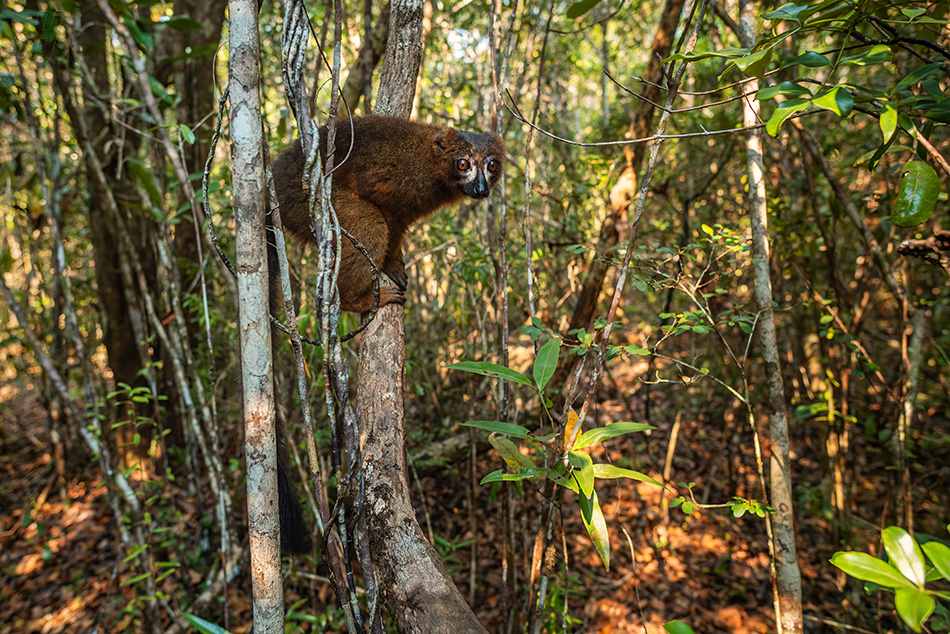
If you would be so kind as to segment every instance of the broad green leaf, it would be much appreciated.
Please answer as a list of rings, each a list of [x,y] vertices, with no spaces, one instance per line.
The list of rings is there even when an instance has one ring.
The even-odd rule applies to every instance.
[[[851,64],[861,66],[875,64],[880,64],[889,61],[892,56],[892,51],[888,45],[878,44],[868,50],[853,56],[845,57],[840,60],[840,64]]]
[[[182,616],[198,630],[202,634],[230,634],[230,632],[224,628],[192,614],[186,613],[182,613]]]
[[[646,356],[652,354],[650,350],[642,348],[638,346],[633,345],[629,345],[624,347],[624,349],[627,353],[640,356]]]
[[[538,352],[533,368],[533,375],[539,391],[543,390],[547,383],[553,375],[557,366],[561,341],[559,338],[552,338]]]
[[[938,61],[924,66],[912,72],[902,79],[892,90],[892,94],[896,94],[900,91],[912,86],[925,79],[939,70],[944,65]]]
[[[803,86],[792,81],[784,81],[776,85],[760,89],[756,94],[755,98],[760,101],[771,99],[778,95],[791,96],[811,95],[810,91]]]
[[[895,225],[902,227],[912,227],[927,221],[934,210],[941,188],[940,180],[934,169],[922,161],[911,161],[905,165],[901,177],[897,198],[892,209],[891,218]]]
[[[521,453],[517,445],[503,436],[495,435],[489,436],[489,441],[505,462],[512,473],[519,473],[523,468],[532,469],[538,468],[531,459]]]
[[[621,435],[655,429],[656,428],[648,424],[629,422],[610,423],[604,427],[592,429],[585,432],[578,438],[574,446],[575,449],[580,449],[603,441]]]
[[[901,619],[916,632],[921,632],[923,623],[933,612],[935,605],[934,598],[922,590],[902,588],[897,590],[895,594],[895,606]]]
[[[466,421],[463,425],[507,436],[529,440],[534,440],[527,428],[515,424],[498,421]]]
[[[183,124],[179,124],[180,134],[187,144],[193,145],[195,141],[195,134],[188,126]]]
[[[451,364],[445,367],[449,369],[469,372],[491,377],[506,379],[528,387],[533,387],[531,382],[527,377],[520,373],[507,367],[492,363],[486,362],[481,362],[467,361]]]
[[[885,103],[879,118],[879,124],[883,137],[883,142],[886,143],[890,141],[896,131],[897,125],[898,114],[895,108],[890,103]]]
[[[830,66],[831,62],[827,57],[819,53],[812,51],[808,52],[789,59],[782,63],[782,68],[787,68],[792,66],[799,65],[811,68]]]
[[[934,567],[944,579],[950,580],[950,547],[940,542],[932,541],[922,545],[922,549]]]
[[[686,624],[677,620],[676,620],[665,623],[663,627],[670,634],[695,634],[694,630]]]
[[[580,0],[569,7],[566,13],[568,18],[573,19],[580,17],[589,11],[602,1],[600,0]]]
[[[901,9],[901,12],[912,21],[927,12],[925,9]]]
[[[175,30],[184,32],[187,31],[198,30],[202,28],[202,25],[196,21],[184,16],[174,16],[166,20],[162,21],[161,25],[170,27]]]
[[[790,20],[800,24],[800,22],[798,15],[809,7],[806,5],[799,5],[789,2],[772,12],[766,14],[762,17],[767,20]]]
[[[594,491],[594,487],[595,479],[592,458],[586,452],[571,451],[568,455],[568,462],[574,468],[573,475],[581,489],[581,494],[590,497]]]
[[[767,70],[772,58],[772,47],[749,55],[742,58],[735,60],[734,64],[747,76],[761,78]]]
[[[869,581],[888,588],[912,588],[913,584],[892,565],[866,553],[860,552],[836,552],[831,559],[831,563],[847,574],[863,581]]]
[[[808,108],[810,101],[802,98],[793,99],[783,102],[777,106],[769,120],[766,124],[766,131],[771,137],[776,137],[781,125],[791,116]]]
[[[628,478],[639,481],[652,484],[662,488],[662,483],[640,472],[615,466],[610,464],[601,464],[593,464],[593,471],[595,478],[604,479]]]
[[[898,113],[898,125],[909,134],[912,138],[917,139],[919,133],[915,125],[908,115],[904,113]]]
[[[884,547],[892,563],[902,574],[919,587],[924,587],[926,571],[923,554],[915,539],[904,529],[897,526],[889,526],[882,531],[882,539]]]
[[[535,468],[522,468],[516,473],[507,473],[502,470],[496,470],[484,477],[479,484],[485,484],[502,481],[519,481],[527,479],[535,480],[549,472],[545,469]]]
[[[590,498],[586,500],[583,495],[579,495],[579,500],[582,506],[582,518],[594,544],[606,568],[609,572],[610,552],[609,534],[607,530],[606,522],[601,508],[599,504],[596,492],[593,492]]]
[[[845,118],[851,113],[854,103],[851,93],[844,87],[839,85],[834,87],[817,98],[812,99],[812,104],[820,108],[831,111],[840,117]]]

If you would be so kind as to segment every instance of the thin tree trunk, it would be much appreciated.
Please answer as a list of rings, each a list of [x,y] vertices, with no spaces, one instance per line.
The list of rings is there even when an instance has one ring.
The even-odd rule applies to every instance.
[[[253,0],[229,0],[230,25],[229,58],[232,146],[231,157],[236,229],[238,286],[246,455],[248,517],[253,596],[253,627],[256,634],[277,634],[283,632],[283,599],[281,577],[277,482],[277,457],[270,327],[268,307],[268,271],[265,248],[263,179],[264,160],[259,79],[257,3]]]
[[[776,511],[771,521],[774,549],[777,625],[779,634],[798,634],[802,632],[802,612],[801,579],[796,553],[788,426],[785,395],[772,308],[772,291],[769,267],[770,253],[761,129],[746,133],[750,213],[752,230],[755,297],[759,312],[759,334],[769,398],[770,468],[770,487],[771,505]],[[752,0],[740,0],[740,36],[744,47],[751,48],[755,42],[755,26],[754,5]],[[751,100],[743,99],[744,127],[755,126],[759,121]],[[753,94],[758,88],[758,80],[752,80],[744,89]]]

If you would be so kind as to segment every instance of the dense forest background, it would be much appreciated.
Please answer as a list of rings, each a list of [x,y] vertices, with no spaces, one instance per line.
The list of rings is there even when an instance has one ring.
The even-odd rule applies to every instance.
[[[469,130],[498,129],[507,145],[505,179],[488,202],[467,201],[435,215],[409,233],[406,245],[406,444],[417,517],[479,621],[491,632],[622,632],[659,632],[675,618],[698,632],[776,632],[775,598],[783,583],[781,529],[793,519],[802,630],[816,632],[948,631],[950,459],[950,340],[947,208],[950,53],[950,3],[899,0],[559,2],[424,2],[422,64],[412,118]],[[228,105],[227,2],[64,2],[0,4],[0,179],[2,183],[0,346],[0,632],[179,632],[190,613],[235,633],[248,631],[251,610],[235,280],[221,257],[235,253]],[[341,90],[353,114],[365,114],[376,93],[389,26],[389,4],[342,1]],[[319,548],[285,566],[286,631],[347,631]],[[550,498],[537,470],[558,438],[569,439],[578,412],[585,430],[631,421],[650,427],[591,440],[572,469],[598,475],[593,498],[582,483],[558,495],[552,536],[539,542]],[[283,7],[267,1],[260,8],[262,116],[272,158],[297,136],[284,94],[280,42]],[[281,339],[276,364],[279,406],[291,424],[295,468],[305,477],[307,460],[291,345]],[[320,346],[305,346],[318,461],[335,494]],[[890,560],[912,585],[880,583],[874,592],[829,561],[838,551],[861,551]],[[315,334],[314,254],[291,242],[289,252],[302,332]],[[928,557],[927,584],[906,571],[919,563],[895,556],[889,525],[909,530]],[[323,58],[312,52],[307,63],[317,120],[327,121],[331,84]],[[308,6],[318,50],[332,59],[334,3]],[[541,619],[531,620],[541,574],[546,584]],[[487,362],[511,367],[525,379],[485,371]],[[344,343],[344,363],[357,367],[357,347]],[[540,574],[538,543],[554,545]],[[300,497],[316,515],[314,492],[301,486]],[[358,315],[343,314],[341,332],[359,326]],[[788,503],[782,502],[778,470],[788,476]]]

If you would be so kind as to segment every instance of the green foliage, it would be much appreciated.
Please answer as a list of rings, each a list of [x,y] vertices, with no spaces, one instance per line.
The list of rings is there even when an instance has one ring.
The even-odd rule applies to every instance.
[[[583,522],[607,570],[610,564],[610,546],[608,529],[595,488],[596,480],[627,478],[663,487],[661,483],[643,473],[609,464],[595,464],[588,453],[579,450],[622,435],[655,429],[651,425],[629,422],[620,422],[589,430],[573,438],[578,415],[570,409],[567,425],[559,434],[536,435],[526,427],[501,421],[468,421],[464,425],[490,432],[489,442],[505,463],[509,471],[497,470],[482,478],[481,484],[500,482],[516,482],[528,480],[541,487],[543,480],[549,480],[577,494]],[[533,382],[520,372],[495,364],[484,362],[465,362],[450,364],[447,368],[508,380],[533,389],[547,414],[547,406],[544,389],[556,370],[561,340],[552,336],[539,350],[533,366]],[[550,442],[556,438],[560,441],[554,448],[571,447],[568,451],[552,459],[546,457],[542,464],[556,464],[551,468],[538,466],[539,462],[531,458],[537,453],[551,452]],[[523,447],[512,441],[511,438],[525,442]]]
[[[836,552],[830,562],[848,575],[869,583],[865,588],[869,592],[879,588],[893,592],[897,612],[904,622],[916,632],[921,632],[925,622],[933,613],[939,599],[946,602],[950,600],[950,592],[927,587],[928,582],[936,580],[950,581],[950,548],[941,542],[933,541],[920,546],[916,539],[905,530],[894,525],[884,529],[881,534],[883,545],[890,561],[884,561],[863,552]]]
[[[937,200],[941,190],[941,182],[935,170],[926,163],[919,161],[911,161],[905,165],[902,174],[898,194],[891,212],[891,218],[895,225],[902,227],[910,227],[918,225],[927,221],[935,208]]]
[[[230,632],[224,628],[190,613],[182,613],[182,617],[192,625],[193,625],[196,630],[202,634],[230,634]]]

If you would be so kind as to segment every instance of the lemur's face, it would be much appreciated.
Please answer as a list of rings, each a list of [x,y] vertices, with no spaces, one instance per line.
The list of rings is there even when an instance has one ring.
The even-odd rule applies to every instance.
[[[475,133],[456,131],[455,142],[443,149],[452,156],[452,172],[456,185],[462,193],[471,198],[482,199],[490,195],[491,189],[503,173],[504,145],[501,139],[494,133]]]

